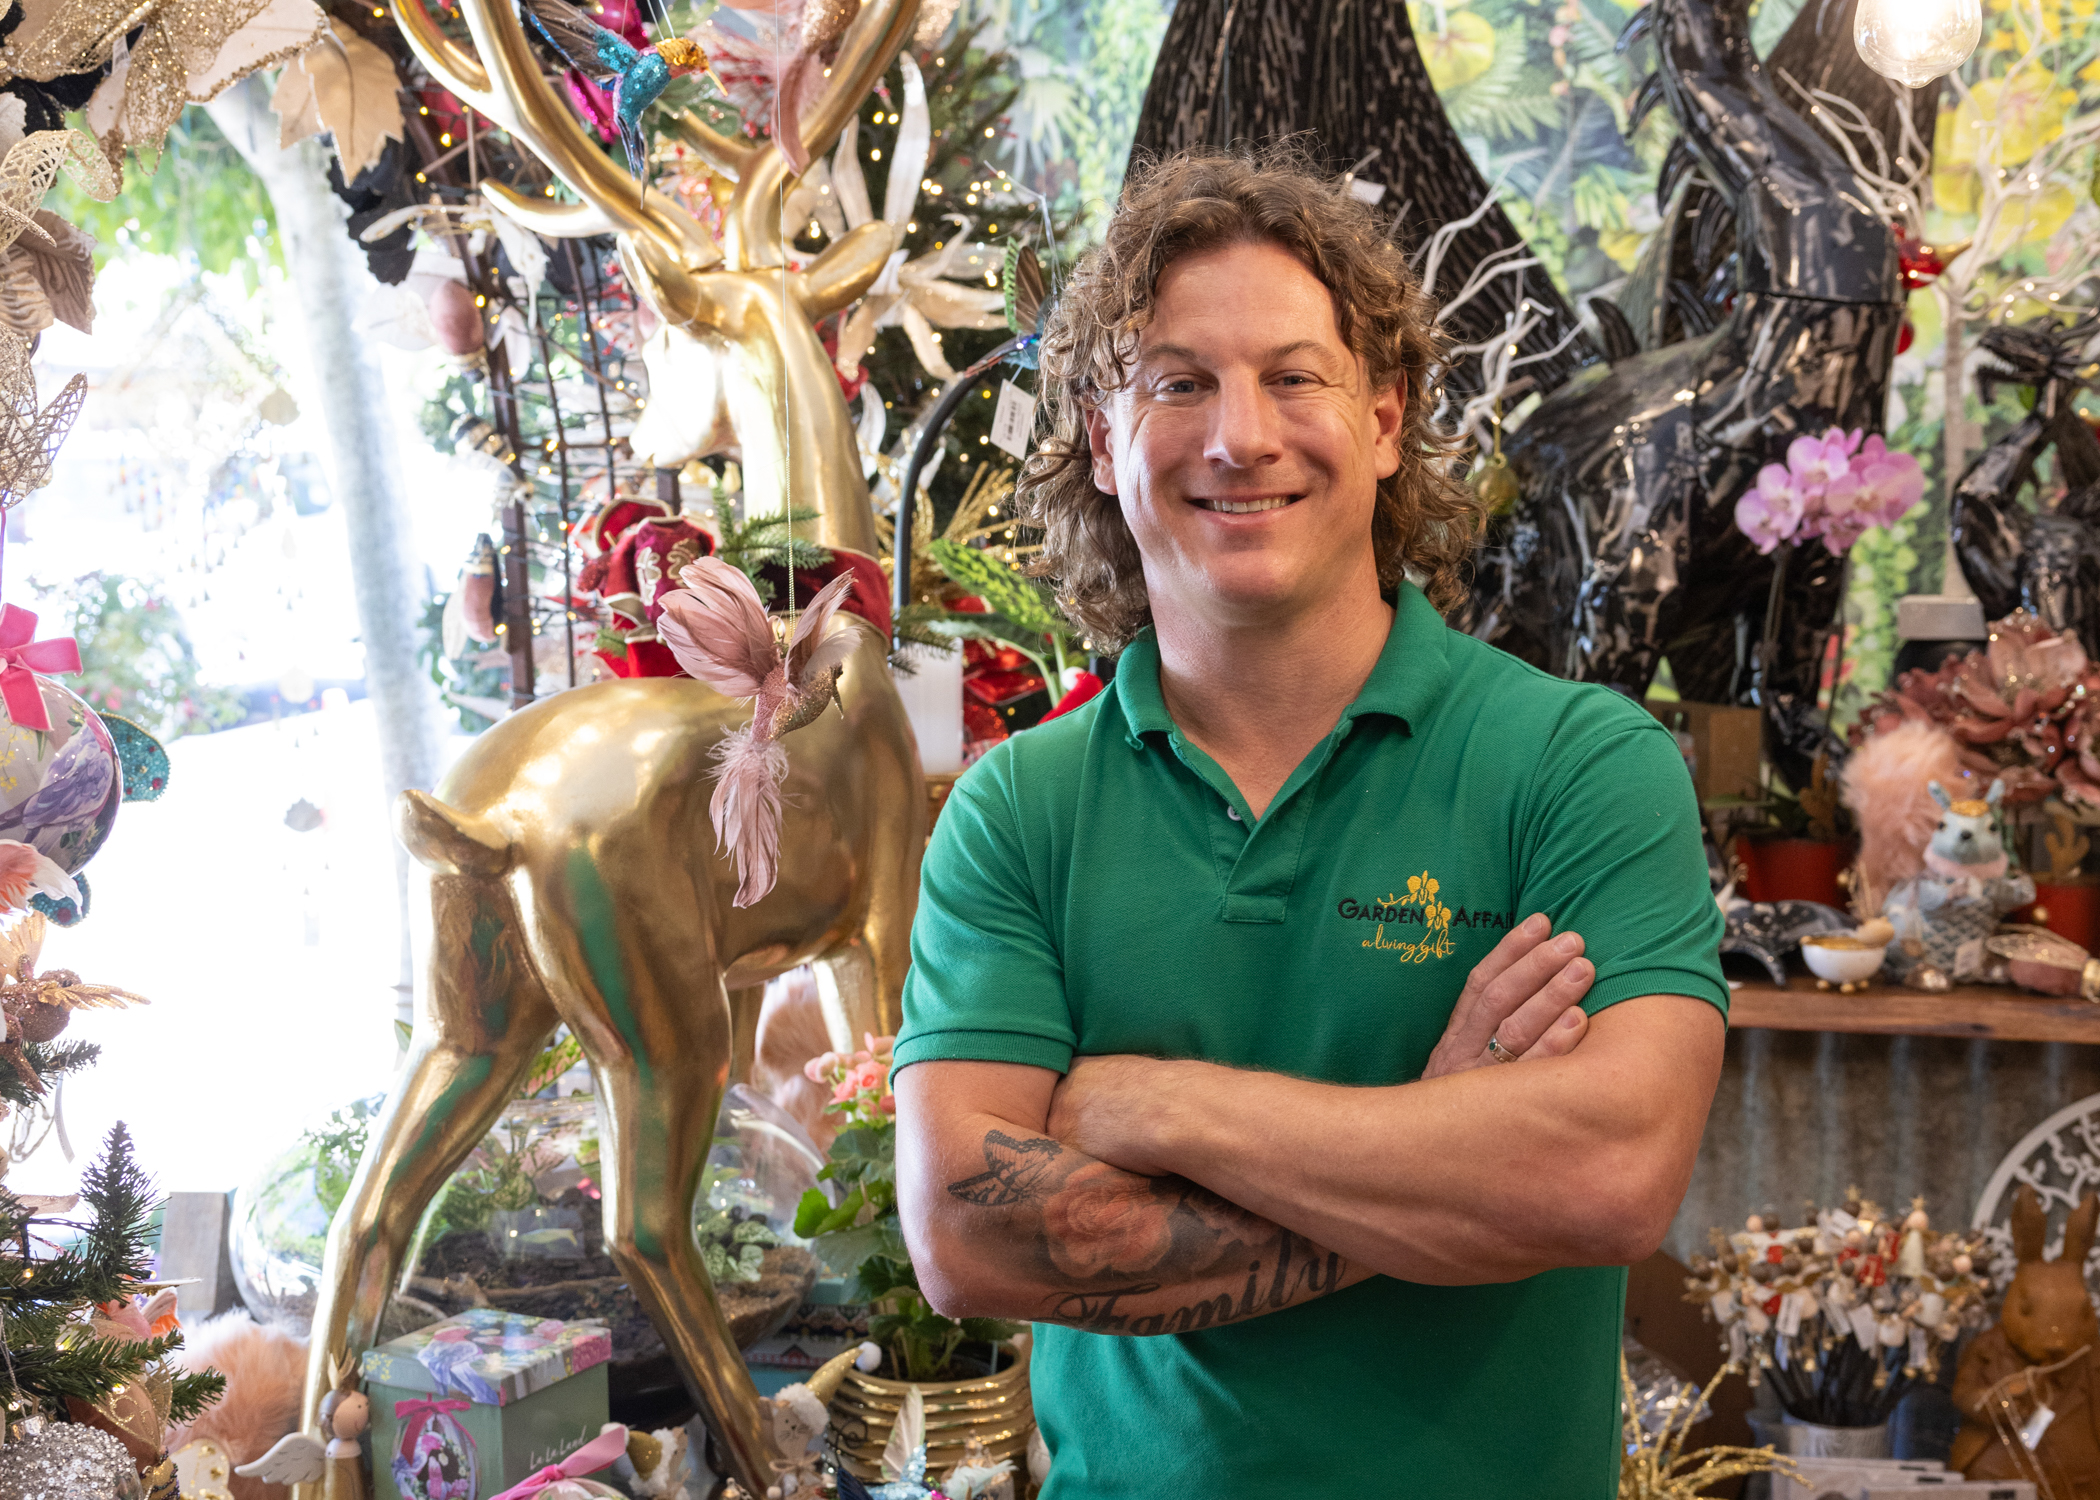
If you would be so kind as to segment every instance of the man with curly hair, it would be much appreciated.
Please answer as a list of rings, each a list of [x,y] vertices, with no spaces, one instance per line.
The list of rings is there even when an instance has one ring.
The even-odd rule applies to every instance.
[[[1727,999],[1692,790],[1672,737],[1635,703],[1545,675],[1444,625],[1479,518],[1430,422],[1439,344],[1427,299],[1366,208],[1289,161],[1173,157],[1132,180],[1100,246],[1077,268],[1044,339],[1043,394],[1053,426],[1023,486],[1050,576],[1097,648],[1121,651],[1111,686],[1084,709],[1000,744],[957,782],[927,854],[896,1072],[899,1201],[922,1289],[947,1315],[1034,1320],[1035,1406],[1053,1457],[1048,1499],[1292,1494],[1603,1500],[1616,1492],[1622,1267],[1657,1248],[1686,1186],[1720,1065]]]

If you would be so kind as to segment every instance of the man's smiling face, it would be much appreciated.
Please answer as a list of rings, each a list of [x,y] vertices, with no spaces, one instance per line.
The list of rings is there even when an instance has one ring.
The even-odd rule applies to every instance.
[[[1256,241],[1185,256],[1171,263],[1159,279],[1153,311],[1125,385],[1086,418],[1096,486],[1116,496],[1139,549],[1155,617],[1198,618],[1222,625],[1277,623],[1377,574],[1371,533],[1377,482],[1396,470],[1403,394],[1396,386],[1376,391],[1337,328],[1331,294],[1294,254],[1273,242]]]

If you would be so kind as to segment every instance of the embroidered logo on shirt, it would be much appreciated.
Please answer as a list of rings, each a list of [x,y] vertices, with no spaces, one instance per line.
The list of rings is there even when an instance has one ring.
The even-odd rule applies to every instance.
[[[1337,914],[1346,920],[1376,923],[1374,933],[1361,939],[1360,947],[1396,952],[1403,962],[1416,963],[1448,957],[1456,948],[1450,932],[1454,925],[1474,928],[1511,926],[1514,914],[1460,908],[1455,911],[1441,899],[1442,884],[1427,871],[1408,879],[1405,894],[1389,893],[1382,898],[1364,903],[1345,897],[1337,905]],[[1389,937],[1388,926],[1399,930]]]

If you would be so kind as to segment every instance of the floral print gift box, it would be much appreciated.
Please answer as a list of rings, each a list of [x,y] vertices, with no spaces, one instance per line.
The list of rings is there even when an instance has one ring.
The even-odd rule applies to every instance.
[[[366,1352],[362,1369],[372,1408],[372,1469],[379,1500],[488,1500],[596,1436],[607,1419],[607,1362],[611,1354],[609,1334],[601,1324],[538,1318],[491,1308],[474,1308]]]

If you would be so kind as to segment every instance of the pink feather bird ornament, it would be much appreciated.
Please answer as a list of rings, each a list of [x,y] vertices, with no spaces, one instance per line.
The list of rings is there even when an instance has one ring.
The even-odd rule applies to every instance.
[[[733,905],[747,908],[762,899],[775,885],[782,820],[781,788],[790,767],[781,737],[814,721],[836,697],[838,677],[859,639],[850,623],[830,628],[853,577],[845,572],[820,589],[795,622],[785,653],[753,584],[739,568],[705,556],[680,571],[681,588],[661,596],[658,632],[685,672],[730,697],[755,699],[752,723],[725,736],[714,752],[718,782],[709,808],[719,843],[734,855],[740,880]]]

